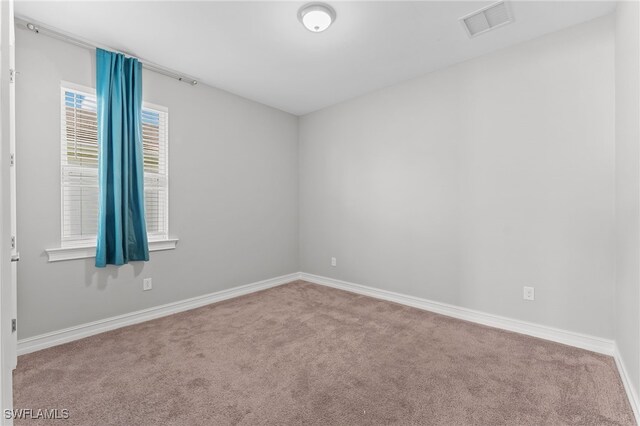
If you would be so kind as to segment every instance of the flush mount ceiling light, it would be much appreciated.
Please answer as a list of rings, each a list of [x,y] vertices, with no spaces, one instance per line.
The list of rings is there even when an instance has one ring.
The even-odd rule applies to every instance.
[[[328,28],[336,18],[336,14],[334,9],[328,5],[323,3],[311,3],[301,7],[298,13],[298,18],[303,25],[310,31],[315,32],[322,32]]]

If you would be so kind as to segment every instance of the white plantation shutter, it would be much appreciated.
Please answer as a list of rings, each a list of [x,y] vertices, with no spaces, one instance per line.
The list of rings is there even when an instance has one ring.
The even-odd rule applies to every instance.
[[[98,201],[98,175],[97,112],[95,91],[90,89],[82,89],[62,87],[61,143],[62,245],[95,244],[97,229]],[[144,103],[142,114],[144,165],[145,209],[148,236],[149,240],[168,239],[168,113],[165,108]]]
[[[157,108],[143,107],[142,114],[143,147],[144,155],[144,181],[145,203],[147,233],[150,240],[168,238],[168,166],[167,162],[168,112]]]

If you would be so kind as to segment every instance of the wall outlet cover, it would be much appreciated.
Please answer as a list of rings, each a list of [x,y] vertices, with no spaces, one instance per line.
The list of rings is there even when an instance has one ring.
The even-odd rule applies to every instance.
[[[147,291],[152,289],[152,278],[145,278],[143,281],[143,291]]]
[[[527,286],[523,287],[523,299],[526,300],[532,301],[535,300],[535,292],[534,287],[525,287]]]

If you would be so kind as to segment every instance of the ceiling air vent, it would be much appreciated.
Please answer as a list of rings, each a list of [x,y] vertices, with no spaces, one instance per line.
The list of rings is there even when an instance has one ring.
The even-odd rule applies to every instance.
[[[463,17],[459,19],[470,38],[513,22],[513,18],[507,5],[504,1],[499,1]]]

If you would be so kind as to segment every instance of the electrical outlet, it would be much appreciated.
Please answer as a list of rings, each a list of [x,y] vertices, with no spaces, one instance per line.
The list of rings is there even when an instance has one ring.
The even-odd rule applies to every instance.
[[[337,265],[337,259],[334,257],[332,257],[331,260],[331,265],[332,267],[336,267]]]
[[[535,297],[534,287],[525,287],[527,286],[523,287],[523,299],[532,301],[536,298]]]
[[[145,278],[143,281],[143,291],[153,290],[152,289],[152,278]]]

